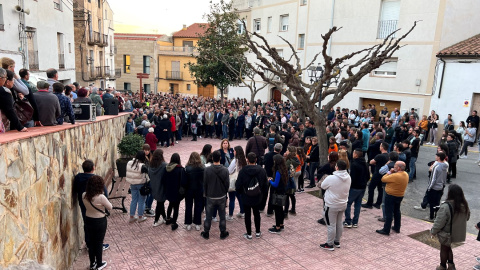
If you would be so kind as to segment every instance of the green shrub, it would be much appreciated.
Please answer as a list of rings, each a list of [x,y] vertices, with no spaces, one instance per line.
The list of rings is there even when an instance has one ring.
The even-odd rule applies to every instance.
[[[136,155],[138,151],[142,150],[142,148],[144,144],[144,139],[141,135],[135,134],[131,134],[124,136],[121,141],[118,145],[117,148],[119,153],[124,157],[132,158]]]

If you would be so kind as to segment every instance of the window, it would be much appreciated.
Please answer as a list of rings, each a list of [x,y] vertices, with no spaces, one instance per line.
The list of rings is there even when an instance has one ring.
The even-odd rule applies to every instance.
[[[145,89],[143,89],[145,93],[150,93],[151,91],[151,89],[150,84],[144,84],[143,88]]]
[[[64,37],[62,33],[58,33],[57,31],[57,45],[58,55],[59,65],[59,69],[64,69],[65,67],[65,61],[64,50],[64,46],[63,41],[64,43]]]
[[[261,19],[255,19],[254,22],[254,31],[258,33],[259,31],[260,33],[261,27]]]
[[[29,69],[32,70],[39,70],[39,63],[37,42],[36,33],[36,29],[31,27],[27,27],[26,31],[27,41],[28,53]]]
[[[2,4],[0,4],[0,31],[4,31],[4,26],[3,15],[3,11]]]
[[[98,8],[101,8],[101,1],[103,0],[98,0]]]
[[[305,34],[299,34],[298,39],[298,49],[304,49],[305,47]]]
[[[150,73],[150,56],[143,56],[143,73],[151,74]]]
[[[237,34],[244,34],[245,32],[245,28],[243,22],[244,21],[238,20],[237,23]]]
[[[382,64],[379,68],[373,71],[373,75],[375,76],[386,77],[396,77],[397,71],[397,59],[388,59],[387,58],[386,63]]]
[[[280,31],[288,31],[288,24],[289,16],[288,14],[286,15],[281,15],[280,18]]]
[[[62,9],[61,0],[53,0],[54,6],[54,8],[61,11]]]
[[[183,41],[183,47],[193,47],[193,41]]]
[[[187,91],[190,91],[191,89],[191,84],[187,84]]]
[[[125,55],[123,56],[124,60],[124,73],[125,73],[129,74],[130,72],[130,55]]]
[[[68,43],[69,53],[73,52],[71,50],[71,43]]]
[[[308,1],[309,0],[301,0],[301,5],[304,6],[302,5],[307,5]]]
[[[272,17],[268,17],[267,22],[267,33],[270,33],[272,28]]]
[[[400,1],[396,0],[382,0],[380,19],[378,27],[377,39],[384,39],[390,34],[397,29],[397,24],[399,19],[400,9]]]
[[[124,85],[124,90],[131,90],[131,83],[125,82]]]

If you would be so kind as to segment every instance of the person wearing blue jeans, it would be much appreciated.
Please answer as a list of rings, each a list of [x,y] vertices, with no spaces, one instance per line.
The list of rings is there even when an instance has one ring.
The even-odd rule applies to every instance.
[[[411,141],[410,145],[411,155],[409,166],[410,171],[409,174],[409,182],[412,182],[415,178],[416,164],[415,164],[418,157],[418,155],[420,147],[420,138],[419,140],[420,131],[418,130],[413,130],[412,135],[413,133],[414,137]]]
[[[345,211],[345,219],[344,226],[349,228],[353,226],[356,227],[358,226],[359,217],[361,208],[362,200],[366,189],[367,183],[370,177],[368,166],[363,155],[363,150],[359,148],[353,150],[352,157],[352,161],[350,165],[351,184],[349,192],[347,207]],[[354,202],[354,215],[352,221],[351,214],[351,206]]]
[[[130,215],[132,219],[135,215],[135,213],[138,213],[139,217],[139,221],[142,219],[145,207],[145,204],[146,196],[142,196],[140,193],[140,188],[145,184],[135,184],[130,186],[132,198],[130,206]]]
[[[233,216],[235,205],[235,198],[238,198],[240,210],[240,214],[236,216],[244,216],[244,211],[243,204],[241,200],[241,196],[238,196],[235,191],[230,191],[228,192],[229,204],[229,217],[226,219],[231,220],[233,220]]]

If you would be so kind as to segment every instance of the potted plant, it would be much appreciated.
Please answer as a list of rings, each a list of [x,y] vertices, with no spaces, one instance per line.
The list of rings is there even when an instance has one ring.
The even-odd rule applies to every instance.
[[[117,146],[118,151],[122,157],[116,160],[116,164],[118,172],[119,177],[126,177],[126,166],[129,160],[131,160],[137,153],[137,152],[141,150],[144,144],[144,139],[141,135],[135,134],[130,134],[123,137],[121,141]]]

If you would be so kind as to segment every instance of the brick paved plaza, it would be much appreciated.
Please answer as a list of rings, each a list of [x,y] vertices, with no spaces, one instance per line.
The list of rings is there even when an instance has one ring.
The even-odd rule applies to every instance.
[[[225,240],[219,240],[218,223],[213,222],[209,240],[204,240],[194,228],[188,232],[182,227],[184,216],[184,202],[181,203],[179,221],[180,228],[172,232],[170,226],[163,225],[153,228],[153,217],[142,223],[128,224],[129,215],[115,209],[108,219],[108,227],[105,242],[110,244],[110,249],[104,252],[104,258],[108,263],[107,269],[266,269],[409,269],[413,270],[426,269],[434,269],[439,263],[439,251],[408,236],[432,228],[430,223],[402,215],[402,225],[400,234],[393,233],[389,236],[383,236],[374,232],[384,225],[376,219],[382,214],[379,209],[367,210],[363,209],[360,217],[359,228],[344,230],[340,248],[332,252],[320,249],[319,244],[326,242],[326,227],[316,223],[321,214],[322,200],[307,193],[297,194],[297,216],[290,216],[285,222],[285,231],[278,235],[268,233],[267,229],[275,223],[274,217],[267,217],[262,213],[262,238],[247,240],[241,236],[245,233],[244,220],[237,218],[233,221],[227,221],[227,229],[231,235]],[[462,245],[453,249],[457,269],[471,269],[475,262],[475,256],[480,256],[480,246],[473,235],[467,233],[467,241]],[[193,142],[184,139],[180,144],[164,149],[167,162],[174,151],[180,153],[184,166],[191,151],[200,151],[204,144],[209,143],[213,145],[213,149],[219,149],[220,140],[203,139]],[[74,264],[72,269],[88,269],[88,254],[86,249],[82,249]],[[235,140],[231,144],[245,146],[246,140]],[[126,203],[128,209],[130,201],[130,194]],[[234,213],[239,213],[237,204]],[[119,205],[117,200],[113,205]]]

